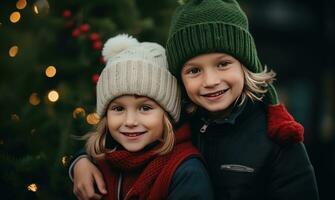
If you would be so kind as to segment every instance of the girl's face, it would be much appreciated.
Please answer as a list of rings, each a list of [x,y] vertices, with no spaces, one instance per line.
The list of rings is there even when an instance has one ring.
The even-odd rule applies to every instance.
[[[131,152],[139,151],[149,144],[161,138],[162,138],[164,128],[163,123],[164,115],[164,111],[157,103],[150,99],[146,97],[142,97],[130,95],[125,95],[127,96],[122,96],[115,99],[111,102],[108,108],[107,115],[107,120],[109,131],[114,139],[120,144],[127,150]]]
[[[196,104],[211,112],[226,112],[241,94],[244,86],[244,76],[241,63],[236,59],[228,54],[220,53],[211,53],[207,54],[203,54],[195,57],[187,61],[181,72],[181,76],[187,93],[190,99]]]

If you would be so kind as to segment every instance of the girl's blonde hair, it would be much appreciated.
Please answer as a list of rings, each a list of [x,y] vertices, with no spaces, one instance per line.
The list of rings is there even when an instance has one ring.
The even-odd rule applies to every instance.
[[[272,70],[268,71],[267,66],[265,66],[264,70],[258,73],[251,72],[249,69],[242,65],[242,70],[244,74],[244,86],[241,95],[236,99],[235,104],[238,104],[238,106],[241,106],[246,100],[248,96],[253,102],[256,101],[262,101],[264,97],[268,90],[268,85],[272,83],[275,79],[276,73]],[[190,114],[191,114],[195,113],[198,107],[198,106],[193,103],[188,99],[189,103],[186,107],[186,112]],[[185,88],[183,88],[185,93],[186,93]]]
[[[89,155],[95,158],[99,157],[103,157],[105,153],[115,151],[115,147],[114,149],[107,149],[105,145],[106,141],[106,136],[110,133],[108,129],[107,118],[105,115],[99,122],[96,126],[94,131],[88,133],[81,137],[81,139],[86,140],[85,148],[88,155]],[[159,140],[164,144],[157,150],[157,154],[162,155],[169,153],[173,149],[175,142],[175,135],[172,124],[171,120],[166,112],[165,111],[163,118],[163,127],[164,125],[162,138]]]

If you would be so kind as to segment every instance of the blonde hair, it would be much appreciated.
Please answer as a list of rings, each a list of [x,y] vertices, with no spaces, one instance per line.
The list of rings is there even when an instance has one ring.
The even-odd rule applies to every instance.
[[[89,155],[95,158],[100,157],[104,157],[105,153],[115,151],[115,149],[107,149],[105,145],[106,139],[107,134],[110,134],[108,130],[107,118],[105,115],[99,122],[96,126],[94,131],[89,132],[83,136],[82,135],[81,139],[86,140],[85,148],[88,155]],[[175,135],[173,127],[171,120],[166,112],[165,111],[163,118],[163,127],[164,125],[162,139],[159,140],[164,144],[157,150],[156,154],[163,155],[169,153],[173,149],[175,142]]]
[[[241,94],[235,101],[235,106],[237,103],[240,107],[246,100],[248,96],[253,102],[256,101],[262,101],[264,97],[268,90],[268,85],[272,83],[275,79],[276,73],[272,70],[268,71],[267,66],[265,66],[264,70],[258,73],[251,72],[251,71],[244,66],[242,64],[242,70],[244,74],[244,86]],[[191,114],[195,113],[198,107],[199,106],[191,102],[190,102],[186,106],[186,112],[190,114]],[[184,92],[186,92],[185,89],[184,87]],[[189,98],[187,97],[189,102],[190,101],[189,99]]]
[[[264,70],[258,73],[254,73],[252,72],[244,66],[242,64],[242,68],[244,75],[244,86],[241,95],[237,98],[236,102],[240,101],[239,102],[238,105],[242,105],[248,97],[253,101],[262,101],[264,97],[268,90],[268,85],[272,83],[275,79],[276,73],[272,70],[268,71],[267,66],[265,66]]]

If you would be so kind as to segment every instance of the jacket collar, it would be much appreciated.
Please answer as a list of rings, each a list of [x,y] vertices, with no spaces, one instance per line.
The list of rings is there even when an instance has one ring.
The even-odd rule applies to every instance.
[[[213,117],[210,112],[202,108],[197,111],[195,115],[203,121],[208,123],[225,124],[230,124],[234,125],[236,122],[237,118],[238,118],[243,114],[246,109],[246,107],[250,107],[250,104],[253,104],[251,100],[248,97],[245,102],[241,105],[234,105],[231,112],[228,116],[222,116],[216,115],[218,116]]]

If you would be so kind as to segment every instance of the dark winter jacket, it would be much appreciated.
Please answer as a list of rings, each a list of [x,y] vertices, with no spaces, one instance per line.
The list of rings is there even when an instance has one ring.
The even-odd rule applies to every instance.
[[[318,192],[313,167],[310,162],[303,143],[289,143],[282,145],[276,143],[267,137],[266,113],[264,104],[248,101],[244,105],[234,108],[229,117],[220,117],[213,120],[204,110],[199,110],[190,120],[193,142],[198,148],[206,161],[214,189],[215,199],[231,199],[229,200],[255,199],[259,200],[268,199],[296,200],[298,199],[311,200],[318,199]]]

